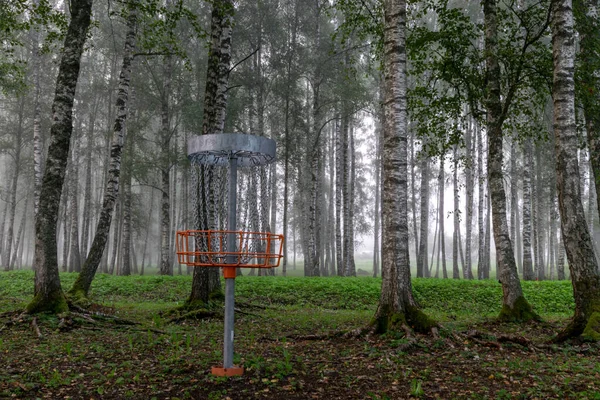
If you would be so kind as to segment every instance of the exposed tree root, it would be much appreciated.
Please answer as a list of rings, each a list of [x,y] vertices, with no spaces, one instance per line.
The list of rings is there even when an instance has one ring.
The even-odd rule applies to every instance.
[[[177,316],[171,317],[168,322],[171,323],[176,323],[191,319],[193,320],[197,320],[216,317],[217,313],[218,312],[214,311],[205,309],[200,309],[192,311]]]

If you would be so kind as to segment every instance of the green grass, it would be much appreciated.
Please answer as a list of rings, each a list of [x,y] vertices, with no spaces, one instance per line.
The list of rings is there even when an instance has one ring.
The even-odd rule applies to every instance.
[[[163,276],[155,275],[123,277],[99,274],[92,285],[92,301],[102,306],[101,311],[138,322],[134,325],[83,322],[80,328],[59,330],[60,317],[48,315],[35,316],[43,338],[39,338],[33,329],[33,316],[28,316],[0,331],[0,398],[155,398],[249,399],[316,398],[373,399],[414,398],[599,398],[600,366],[597,355],[600,346],[570,344],[532,349],[513,343],[502,343],[502,349],[484,344],[502,335],[523,336],[532,343],[544,343],[564,325],[573,308],[572,288],[569,281],[522,282],[525,294],[538,313],[548,321],[541,324],[495,324],[492,320],[500,311],[502,292],[499,282],[431,279],[413,279],[413,288],[416,297],[426,312],[445,326],[440,338],[417,335],[407,339],[403,331],[357,338],[340,337],[339,333],[366,327],[372,317],[379,299],[381,279],[369,277],[346,278],[242,277],[236,279],[236,300],[240,309],[235,322],[235,363],[246,368],[245,376],[228,379],[209,375],[210,368],[222,362],[223,317],[172,323],[164,312],[185,301],[191,290],[191,276]],[[33,271],[0,272],[0,312],[23,309],[33,295]],[[77,274],[63,273],[61,279],[64,290],[69,289]],[[9,314],[0,317],[0,328],[12,318]],[[471,340],[468,331],[478,331],[480,340]],[[263,305],[256,309],[247,304]]]
[[[245,302],[301,308],[314,308],[336,310],[372,310],[376,307],[380,293],[381,279],[369,277],[346,278],[332,277],[328,278],[274,277],[253,277],[246,276],[236,279],[236,298]],[[413,279],[413,287],[416,298],[425,310],[443,318],[467,317],[473,315],[487,317],[496,315],[500,311],[502,296],[501,285],[494,280],[478,281],[431,279]],[[91,296],[94,301],[106,304],[127,304],[127,308],[134,308],[137,303],[146,308],[159,307],[183,302],[191,291],[191,276],[162,276],[156,275],[123,277],[99,274],[93,282]],[[571,315],[574,305],[570,281],[522,282],[525,295],[537,312],[543,316],[563,317]],[[23,304],[33,296],[33,272],[29,271],[0,272],[0,310],[7,310]],[[63,289],[68,290],[76,277],[76,273],[61,273]]]

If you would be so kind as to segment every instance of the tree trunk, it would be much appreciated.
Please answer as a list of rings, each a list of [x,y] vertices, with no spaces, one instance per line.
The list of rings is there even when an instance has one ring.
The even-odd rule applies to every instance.
[[[466,202],[466,218],[465,222],[466,226],[465,241],[465,262],[463,266],[463,275],[464,279],[473,279],[472,266],[472,251],[471,249],[472,237],[474,192],[474,187],[472,167],[474,162],[473,157],[472,129],[473,123],[470,119],[467,129],[465,141],[467,166],[465,168]]]
[[[231,52],[231,38],[234,8],[232,0],[218,0],[213,3],[211,18],[211,43],[209,49],[204,104],[202,134],[214,134],[223,133],[227,99],[227,87],[229,75]],[[222,293],[218,268],[195,268],[193,276],[191,295],[186,302],[186,306],[206,305],[210,297],[218,296]],[[205,212],[208,210],[197,210],[197,212]]]
[[[129,13],[127,23],[128,31],[125,39],[123,60],[119,78],[119,85],[116,102],[116,114],[110,144],[110,156],[101,211],[90,250],[79,275],[69,291],[69,295],[75,298],[87,298],[91,284],[102,259],[110,231],[114,208],[118,197],[121,162],[121,155],[125,139],[125,125],[127,117],[127,107],[130,84],[133,55],[136,45],[137,11],[133,5],[129,3]]]
[[[380,246],[379,242],[380,236],[380,218],[381,212],[380,201],[381,186],[380,182],[381,176],[381,130],[382,118],[380,113],[377,114],[380,116],[380,121],[375,123],[377,123],[375,133],[376,137],[374,166],[375,182],[374,222],[373,249],[373,277],[377,277],[380,273]]]
[[[81,257],[79,245],[79,217],[78,196],[79,192],[78,188],[79,184],[79,168],[78,164],[79,160],[79,153],[80,143],[76,132],[73,136],[72,163],[71,173],[69,177],[70,186],[69,193],[70,200],[69,203],[70,205],[69,214],[71,218],[70,223],[70,231],[69,272],[79,272],[81,269]]]
[[[92,209],[92,165],[94,133],[95,122],[99,101],[95,100],[93,111],[90,114],[88,123],[87,144],[85,153],[86,165],[86,171],[84,192],[83,211],[82,237],[81,246],[81,254],[84,262],[87,257],[89,246],[89,240]]]
[[[345,161],[346,179],[345,178],[344,197],[345,202],[344,213],[344,253],[343,257],[345,266],[344,271],[344,276],[356,276],[356,269],[354,255],[354,200],[355,164],[354,129],[348,129],[348,136],[347,157]]]
[[[478,279],[485,279],[485,235],[484,212],[485,208],[484,197],[485,187],[486,181],[483,170],[483,133],[479,126],[476,130],[477,156],[478,195],[478,206],[477,210],[478,230],[478,258],[477,273]]]
[[[600,277],[591,239],[587,228],[579,185],[580,174],[577,159],[578,138],[576,129],[574,91],[574,58],[575,50],[573,26],[573,13],[571,0],[554,0],[553,4],[552,37],[554,67],[553,74],[553,95],[554,115],[553,124],[555,143],[557,183],[562,232],[571,275],[575,304],[575,312],[572,320],[566,328],[558,335],[557,340],[562,340],[569,337],[581,335],[586,338],[596,341],[600,340]]]
[[[348,122],[348,117],[342,109],[341,126],[336,124],[336,158],[336,179],[335,183],[336,189],[335,209],[336,229],[335,236],[336,250],[337,272],[337,276],[344,276],[344,271],[342,229],[343,224],[342,219],[343,190],[345,183],[345,171],[344,167],[343,156],[345,145],[345,140]]]
[[[523,280],[534,280],[534,275],[531,248],[531,212],[532,208],[531,201],[532,194],[531,183],[532,162],[531,149],[531,139],[526,139],[524,146],[523,156],[524,160],[523,171],[523,232],[522,236],[523,240]]]
[[[417,277],[425,277],[429,276],[428,261],[428,250],[429,206],[429,160],[427,154],[422,154],[421,167],[421,178],[420,201],[420,227],[419,250],[417,261]]]
[[[36,273],[35,278],[34,299],[26,306],[29,313],[48,311],[59,313],[68,309],[65,297],[62,291],[58,271],[56,228],[58,211],[69,151],[70,139],[72,131],[72,112],[76,87],[79,75],[80,63],[88,28],[90,23],[92,0],[73,0],[70,4],[71,18],[64,42],[63,51],[61,55],[55,95],[52,108],[53,120],[51,127],[49,149],[40,194],[39,213],[36,220],[34,269]]]
[[[384,0],[384,18],[385,22],[383,64],[385,84],[383,146],[382,161],[383,175],[382,198],[383,202],[382,273],[382,282],[381,295],[374,320],[376,331],[383,333],[397,325],[407,325],[420,332],[427,332],[436,327],[436,323],[429,319],[419,308],[413,296],[410,271],[409,252],[407,193],[407,125],[406,98],[406,2],[402,0]]]
[[[458,146],[455,145],[453,149],[453,191],[454,197],[453,220],[454,224],[453,233],[453,247],[452,251],[453,261],[453,279],[460,279],[460,272],[458,258],[459,260],[459,248],[460,224],[459,193],[460,189],[458,181]]]
[[[16,237],[16,241],[14,249],[14,254],[11,258],[10,270],[13,270],[18,259],[18,266],[22,263],[23,244],[24,240],[25,228],[27,217],[29,213],[28,207],[29,205],[29,196],[27,195],[25,199],[25,203],[23,208],[23,212]]]
[[[131,275],[131,250],[132,242],[131,238],[132,234],[132,225],[131,227],[132,211],[131,207],[132,195],[131,188],[132,180],[129,160],[126,160],[125,165],[126,167],[123,182],[124,180],[123,193],[123,223],[121,261],[120,275],[127,276]],[[128,151],[126,155],[128,159],[132,156],[131,151]],[[131,144],[128,145],[126,150],[131,150]]]
[[[443,278],[447,280],[448,276],[446,265],[445,235],[444,222],[445,217],[444,206],[445,183],[445,179],[444,166],[445,157],[443,154],[440,158],[439,187],[439,216],[440,224],[439,243],[441,255],[442,265]]]
[[[14,170],[9,195],[8,229],[6,241],[6,246],[2,254],[3,254],[2,261],[6,271],[10,270],[11,262],[12,246],[14,239],[14,226],[16,213],[17,197],[18,181],[20,172],[21,162],[22,137],[24,114],[24,96],[20,96],[20,102],[17,132],[15,132],[14,143]]]
[[[485,102],[487,113],[488,147],[488,177],[492,208],[493,228],[497,262],[497,267],[500,272],[499,279],[502,285],[503,295],[503,306],[499,318],[503,320],[516,321],[525,321],[538,318],[523,295],[519,279],[507,222],[506,211],[506,198],[502,174],[503,154],[502,107],[500,93],[500,67],[497,57],[498,33],[496,0],[484,0],[483,6],[484,10],[487,91]]]

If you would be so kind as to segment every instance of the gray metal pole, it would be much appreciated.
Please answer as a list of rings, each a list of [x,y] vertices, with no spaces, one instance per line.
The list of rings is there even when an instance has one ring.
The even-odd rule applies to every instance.
[[[234,329],[234,309],[235,273],[233,278],[226,276],[225,299],[224,336],[224,368],[233,368],[233,351]],[[237,158],[233,157],[229,161],[229,189],[228,200],[229,204],[228,231],[236,231],[237,195]],[[232,252],[236,251],[236,234],[231,232],[227,237],[227,251]],[[228,263],[235,263],[237,258],[234,254],[228,257]],[[235,267],[226,267],[230,269]]]

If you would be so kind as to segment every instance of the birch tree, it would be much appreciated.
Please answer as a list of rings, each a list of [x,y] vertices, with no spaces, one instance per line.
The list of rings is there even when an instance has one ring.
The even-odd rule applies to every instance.
[[[80,62],[91,18],[92,0],[73,0],[70,4],[71,18],[63,45],[52,110],[53,121],[50,132],[48,154],[45,165],[40,195],[39,209],[35,226],[35,245],[34,262],[35,274],[34,297],[27,307],[29,313],[48,311],[59,313],[67,310],[68,306],[60,284],[57,254],[56,231],[58,211],[68,157],[72,129],[72,113],[76,88],[79,76]]]
[[[110,158],[100,216],[90,250],[77,278],[68,293],[75,301],[87,298],[91,284],[101,261],[109,236],[114,209],[118,196],[121,165],[121,156],[125,138],[125,125],[127,118],[127,113],[133,57],[136,45],[136,35],[137,11],[133,3],[128,3],[127,32],[125,40],[123,58],[119,79],[119,85],[116,102],[116,115],[112,132],[110,148]]]
[[[227,100],[227,88],[229,73],[229,67],[231,55],[231,40],[234,6],[232,0],[220,0],[214,2],[211,17],[211,39],[208,57],[208,63],[206,75],[206,85],[204,99],[204,108],[202,134],[214,134],[223,133]],[[206,305],[210,297],[219,295],[221,291],[218,268],[194,268],[191,296],[187,299],[185,306],[194,307],[198,304],[202,306]]]
[[[553,0],[552,8],[553,85],[552,89],[554,110],[553,125],[555,143],[557,183],[560,217],[565,249],[571,274],[575,304],[575,311],[572,320],[556,339],[558,341],[581,335],[586,338],[596,341],[600,340],[600,276],[591,238],[586,223],[579,184],[580,174],[577,157],[578,141],[575,116],[575,98],[574,67],[575,49],[572,0]]]
[[[485,105],[487,111],[488,155],[488,162],[487,167],[492,206],[493,230],[499,276],[503,292],[503,305],[500,315],[500,320],[510,320],[525,321],[538,318],[523,295],[520,283],[506,216],[506,196],[504,186],[502,169],[503,161],[503,133],[502,126],[510,106],[510,100],[501,101],[500,66],[498,59],[498,35],[497,6],[495,0],[486,0],[483,2],[484,12],[486,68],[486,79],[487,83]],[[526,37],[524,44],[528,44],[530,39]]]
[[[413,296],[410,272],[409,253],[407,190],[407,149],[406,68],[406,2],[402,0],[383,0],[384,20],[383,47],[384,94],[383,113],[384,111],[382,167],[382,282],[381,295],[374,320],[376,331],[382,333],[398,325],[407,325],[420,332],[427,332],[436,328],[436,323],[430,319],[420,310]]]

